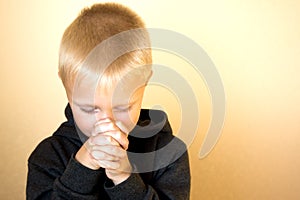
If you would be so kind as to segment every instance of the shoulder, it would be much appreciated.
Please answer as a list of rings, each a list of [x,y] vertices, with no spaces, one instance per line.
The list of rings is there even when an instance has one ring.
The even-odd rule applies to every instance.
[[[171,127],[166,113],[162,111],[158,110],[148,110],[142,109],[141,114],[139,122],[129,136],[129,154],[134,162],[138,168],[142,168],[146,171],[154,171],[161,168],[166,167],[181,157],[186,151],[186,145],[178,138],[173,135]]]
[[[176,144],[177,143],[183,144],[183,142],[179,139],[173,135],[173,131],[170,123],[168,119],[167,113],[161,110],[146,109],[142,109],[141,111],[139,120],[135,129],[129,134],[137,138],[154,140],[158,143],[157,144],[156,148],[159,149],[170,143],[172,140],[176,140]]]
[[[37,165],[42,167],[45,166],[66,166],[72,154],[76,153],[80,146],[79,142],[71,138],[64,136],[60,134],[56,131],[53,135],[41,141],[35,148],[29,157],[28,161],[30,165],[31,164]]]
[[[140,116],[136,126],[135,126],[133,130],[129,133],[130,149],[135,152],[151,152],[169,142],[173,137],[172,130],[166,113],[160,110],[142,109],[140,113]]]

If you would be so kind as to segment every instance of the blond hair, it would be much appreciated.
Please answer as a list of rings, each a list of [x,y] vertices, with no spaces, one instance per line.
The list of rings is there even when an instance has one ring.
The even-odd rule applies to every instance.
[[[88,8],[83,9],[79,16],[75,19],[65,31],[62,37],[59,54],[59,75],[67,91],[71,89],[75,80],[79,73],[94,73],[102,76],[102,83],[108,84],[113,81],[120,79],[121,75],[133,69],[142,66],[140,71],[146,78],[151,72],[152,56],[150,46],[150,40],[144,24],[142,20],[138,15],[128,8],[122,5],[114,3],[100,3]],[[120,51],[120,55],[115,54],[116,59],[110,60],[114,57],[107,57],[116,51]],[[102,63],[102,65],[90,64],[94,62],[96,57],[98,63]],[[95,48],[104,43],[99,50]],[[89,61],[92,56],[94,61]],[[107,63],[104,60],[113,61]],[[142,46],[146,48],[136,48]],[[114,40],[110,40],[113,36]],[[119,35],[121,37],[114,37]],[[127,33],[122,35],[122,33]]]

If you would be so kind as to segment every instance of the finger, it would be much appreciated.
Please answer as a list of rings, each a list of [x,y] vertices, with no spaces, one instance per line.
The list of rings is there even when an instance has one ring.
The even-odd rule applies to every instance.
[[[114,162],[119,161],[120,158],[115,156],[113,156],[111,155],[98,150],[94,150],[91,152],[91,156],[92,155],[94,159],[99,160],[114,161]]]
[[[97,123],[97,125],[95,128],[96,135],[103,134],[108,135],[112,137],[127,151],[129,143],[127,137],[128,136],[125,132],[121,131],[126,129],[124,125],[120,122],[118,122],[118,125],[122,128],[120,128],[114,123],[110,121],[111,122],[109,122],[105,121],[107,122]]]
[[[112,175],[116,175],[122,173],[132,173],[132,167],[130,166],[124,169],[120,167],[116,169],[106,168],[106,172],[111,174]]]
[[[86,149],[89,153],[91,152],[94,145],[89,138],[84,144],[83,144]]]
[[[98,121],[95,123],[93,133],[92,131],[91,135],[94,136],[98,134],[101,133],[101,130],[99,130],[95,129],[103,124],[112,122],[112,120],[108,118],[104,118],[106,119],[101,119],[103,120]]]
[[[95,125],[95,126],[103,123],[111,122],[113,121],[109,118],[104,118],[106,119],[102,119],[96,122]]]
[[[113,122],[109,121],[110,122],[98,123],[96,124],[94,128],[95,130],[94,129],[95,134],[99,134],[102,133],[109,131],[119,130],[119,129]]]
[[[92,137],[90,137],[90,141],[92,142],[89,142],[93,145],[112,145],[119,146],[118,140],[117,142],[112,136],[104,134],[99,134],[99,135]]]
[[[119,168],[120,166],[119,162],[110,161],[102,160],[98,160],[98,164],[103,168],[111,169],[115,170]]]
[[[127,127],[120,121],[116,121],[115,123],[112,121],[108,119],[107,120],[101,121],[96,123],[95,126],[95,132],[97,133],[101,133],[114,130],[122,130],[120,131],[124,132],[127,136],[129,132]]]
[[[121,159],[126,157],[127,156],[127,152],[122,148],[119,146],[108,145],[100,146],[97,145],[93,146],[92,152],[93,151],[102,151],[102,152],[114,157],[120,158]]]
[[[111,137],[115,140],[121,145],[123,149],[127,150],[128,148],[129,142],[126,134],[121,131],[109,131],[111,132],[106,132],[102,135],[112,136]]]

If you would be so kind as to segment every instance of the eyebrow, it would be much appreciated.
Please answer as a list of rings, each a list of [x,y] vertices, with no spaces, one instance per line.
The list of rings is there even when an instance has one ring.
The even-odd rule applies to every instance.
[[[125,104],[121,104],[113,106],[113,109],[118,109],[130,106],[136,103],[138,100],[134,100],[136,101],[129,102]],[[73,100],[73,104],[74,104],[79,107],[92,108],[98,108],[100,107],[91,104],[85,103],[87,104],[80,104],[74,101]]]
[[[74,101],[73,100],[73,104],[74,104],[79,107],[87,107],[94,108],[97,107],[91,104],[81,104]]]

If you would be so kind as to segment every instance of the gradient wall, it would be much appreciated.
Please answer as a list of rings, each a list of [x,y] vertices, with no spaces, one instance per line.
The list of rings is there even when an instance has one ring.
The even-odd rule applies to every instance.
[[[222,79],[226,95],[226,117],[221,137],[212,152],[202,160],[197,157],[209,126],[212,107],[208,90],[202,78],[190,72],[182,60],[158,51],[153,53],[157,62],[174,66],[193,87],[200,111],[199,128],[193,142],[189,144],[192,173],[192,188],[191,199],[300,199],[300,193],[300,104],[299,80],[300,68],[300,2],[291,0],[282,1],[276,0],[247,0],[243,1],[231,0],[194,1],[125,0],[117,1],[129,6],[138,12],[144,19],[149,27],[169,29],[184,34],[202,46],[214,62]],[[74,19],[82,8],[97,1],[69,0],[58,1],[12,0],[8,1],[0,0],[0,7],[0,85],[1,97],[0,132],[1,136],[0,199],[24,199],[27,168],[27,158],[38,142],[52,133],[64,119],[63,110],[67,102],[63,88],[57,75],[58,51],[60,39],[66,26]],[[180,100],[176,100],[176,95],[162,87],[151,85],[147,91],[144,103],[145,107],[162,107],[168,112],[175,132],[180,128]],[[162,93],[161,99],[157,99],[156,93]]]

